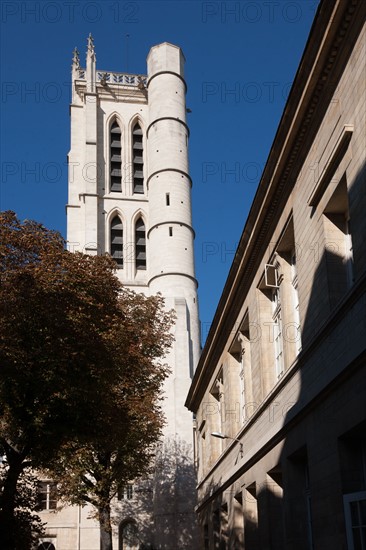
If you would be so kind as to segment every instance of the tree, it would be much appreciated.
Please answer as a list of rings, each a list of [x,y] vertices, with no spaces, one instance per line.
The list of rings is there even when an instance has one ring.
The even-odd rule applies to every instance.
[[[43,524],[38,514],[39,508],[38,481],[34,473],[29,468],[25,468],[19,477],[17,484],[17,489],[15,497],[14,524],[16,527],[13,533],[14,546],[17,548],[27,549],[37,547],[39,539],[45,533]],[[2,487],[7,475],[7,465],[3,463],[0,466],[0,487]]]
[[[0,547],[8,550],[17,548],[15,541],[17,484],[25,467],[42,468],[51,467],[56,456],[65,467],[61,484],[67,498],[75,502],[92,497],[97,505],[104,548],[108,548],[108,478],[125,475],[126,465],[133,475],[141,473],[148,465],[152,444],[159,436],[163,421],[159,404],[160,386],[169,372],[161,360],[171,343],[172,314],[164,311],[162,297],[147,297],[124,290],[114,273],[116,265],[109,256],[89,256],[65,251],[65,243],[60,235],[33,221],[20,222],[13,212],[4,212],[0,218],[0,442],[7,458],[7,469],[0,499]],[[94,461],[97,482],[95,491],[87,485],[92,476],[88,469]],[[69,480],[75,478],[87,484],[82,492],[80,484]]]
[[[161,297],[151,299],[139,294],[127,292],[120,302],[122,315],[118,321],[114,323],[109,334],[109,345],[111,349],[111,359],[114,363],[113,378],[108,399],[103,405],[102,414],[96,418],[87,440],[79,439],[64,446],[61,456],[51,465],[50,472],[58,481],[60,494],[71,504],[92,504],[95,509],[95,516],[100,520],[101,550],[112,550],[111,502],[121,487],[129,481],[149,472],[155,452],[155,445],[161,435],[163,424],[163,417],[160,405],[160,393],[161,385],[168,373],[167,368],[158,360],[164,354],[171,339],[169,332],[172,320],[172,314],[163,312],[163,302]]]

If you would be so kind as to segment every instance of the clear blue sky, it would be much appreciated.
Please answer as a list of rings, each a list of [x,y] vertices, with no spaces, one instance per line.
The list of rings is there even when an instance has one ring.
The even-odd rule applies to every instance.
[[[67,191],[66,157],[69,147],[70,70],[73,47],[78,46],[82,63],[85,67],[86,39],[90,31],[94,38],[99,69],[146,74],[146,55],[152,45],[165,41],[181,46],[186,57],[187,105],[192,111],[187,118],[191,130],[190,149],[190,166],[193,183],[192,197],[194,226],[196,233],[195,250],[203,341],[206,336],[272,142],[317,9],[318,0],[276,1],[132,1],[105,0],[101,2],[79,0],[59,1],[3,1],[1,5],[2,47],[1,54],[2,103],[1,158],[2,169],[0,208],[15,210],[21,218],[32,218],[58,230],[65,236]]]

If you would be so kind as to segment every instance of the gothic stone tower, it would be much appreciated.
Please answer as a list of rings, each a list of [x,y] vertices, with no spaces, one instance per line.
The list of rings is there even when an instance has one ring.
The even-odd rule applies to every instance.
[[[78,54],[75,49],[72,70],[71,147],[69,158],[69,198],[67,208],[67,239],[71,250],[81,250],[88,254],[110,253],[116,260],[118,276],[125,286],[148,295],[160,292],[165,298],[166,307],[175,309],[177,316],[174,345],[168,359],[172,373],[165,386],[164,410],[167,420],[165,436],[157,466],[157,474],[149,493],[149,505],[143,506],[139,496],[115,505],[120,519],[119,547],[125,548],[122,542],[124,534],[138,530],[139,540],[156,548],[176,549],[195,548],[192,531],[194,524],[194,490],[192,454],[192,419],[184,404],[200,349],[198,310],[193,248],[194,234],[191,221],[191,183],[188,164],[188,142],[189,132],[186,121],[184,57],[179,47],[166,43],[152,47],[147,59],[148,76],[97,71],[93,38],[88,39],[86,70],[80,67]],[[98,537],[93,542],[89,531],[88,549],[98,548]],[[131,522],[124,523],[127,515]]]

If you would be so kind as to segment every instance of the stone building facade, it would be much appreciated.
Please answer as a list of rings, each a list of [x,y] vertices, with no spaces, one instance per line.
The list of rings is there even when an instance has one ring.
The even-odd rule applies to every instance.
[[[285,550],[353,550],[366,548],[366,170],[365,3],[357,0],[323,0],[320,5],[230,271],[186,401],[188,408],[196,414],[198,489],[198,514],[201,532],[201,547],[205,549]]]
[[[173,347],[166,360],[172,372],[165,384],[163,407],[167,422],[163,441],[158,451],[154,475],[145,481],[122,488],[114,507],[114,549],[195,549],[195,476],[193,464],[193,446],[192,415],[183,405],[200,352],[199,324],[193,247],[194,235],[191,218],[191,182],[188,165],[188,145],[189,131],[186,121],[184,57],[179,47],[166,43],[152,47],[147,59],[147,76],[108,72],[97,69],[94,42],[89,36],[85,69],[81,67],[78,53],[75,49],[72,68],[71,145],[69,156],[69,196],[67,208],[67,241],[71,251],[79,250],[91,255],[109,253],[116,260],[118,277],[126,287],[147,295],[162,294],[167,308],[176,311]],[[45,508],[41,518],[47,521],[47,534],[40,548],[60,550],[97,550],[99,546],[99,528],[97,522],[89,518],[90,508],[68,507],[54,513],[56,503],[52,498],[52,483],[43,484]]]

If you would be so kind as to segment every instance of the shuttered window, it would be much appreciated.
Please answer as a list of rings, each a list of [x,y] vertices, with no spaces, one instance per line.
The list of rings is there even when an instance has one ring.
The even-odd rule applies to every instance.
[[[136,258],[136,269],[141,270],[146,270],[146,237],[145,226],[143,221],[140,217],[136,222],[135,231],[135,236]]]
[[[133,150],[133,193],[140,194],[144,193],[143,168],[143,134],[140,126],[137,122],[133,128],[132,136]]]
[[[122,170],[121,163],[122,161],[121,156],[122,152],[121,143],[121,129],[116,121],[111,125],[110,136],[110,190],[114,192],[122,192]]]
[[[118,267],[123,268],[123,227],[122,222],[119,217],[120,216],[115,216],[111,223],[111,254],[113,258],[114,258],[116,262]]]

